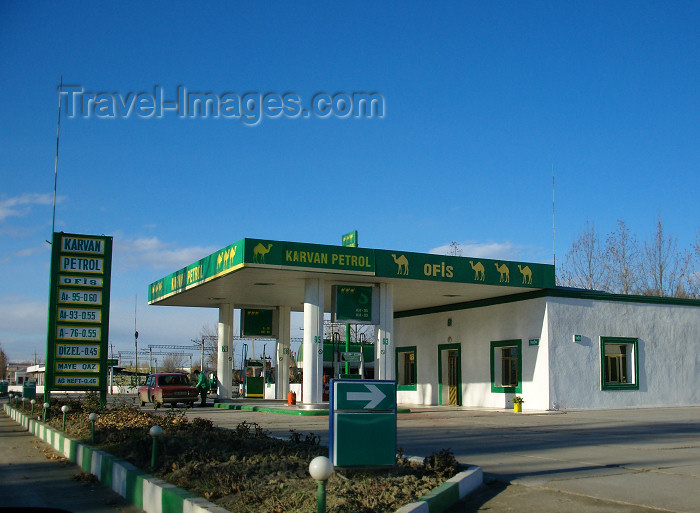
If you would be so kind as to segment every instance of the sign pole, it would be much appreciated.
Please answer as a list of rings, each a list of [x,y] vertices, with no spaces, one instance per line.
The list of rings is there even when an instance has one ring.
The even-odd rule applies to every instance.
[[[345,351],[346,353],[350,352],[350,323],[346,323],[346,330]],[[346,375],[350,373],[350,365],[349,361],[345,361],[345,373]]]

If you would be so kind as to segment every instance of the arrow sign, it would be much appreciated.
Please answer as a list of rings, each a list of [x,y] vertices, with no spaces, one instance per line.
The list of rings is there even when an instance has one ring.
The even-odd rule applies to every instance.
[[[330,385],[329,424],[329,454],[334,465],[340,467],[394,466],[396,462],[396,381],[388,380],[332,379]]]
[[[364,408],[365,409],[373,409],[387,396],[379,390],[376,385],[364,385],[370,392],[348,392],[347,397],[348,401],[368,401]]]
[[[395,410],[396,406],[396,387],[395,382],[391,381],[367,380],[334,380],[335,389],[333,394],[334,398],[334,409],[339,410],[359,410],[370,411],[383,410],[388,411]]]

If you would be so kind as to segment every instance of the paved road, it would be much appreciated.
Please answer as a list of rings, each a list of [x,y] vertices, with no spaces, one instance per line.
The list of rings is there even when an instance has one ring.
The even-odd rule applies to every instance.
[[[443,448],[450,448],[460,462],[482,466],[487,478],[515,485],[506,489],[507,493],[526,494],[517,490],[529,490],[533,498],[550,494],[573,502],[571,508],[550,510],[580,512],[588,499],[603,501],[614,511],[613,505],[633,505],[639,512],[643,507],[676,512],[700,512],[700,408],[668,408],[591,411],[543,414],[514,414],[510,412],[414,407],[412,413],[398,415],[398,446],[404,448],[407,454],[424,456]],[[328,443],[328,417],[303,417],[205,408],[192,410],[190,414],[211,418],[218,426],[234,427],[242,421],[255,422],[277,436],[289,436],[289,429],[321,435],[322,443]],[[504,509],[488,511],[521,511]],[[517,500],[524,507],[522,496]]]
[[[0,410],[0,508],[55,508],[78,513],[143,513],[143,511],[129,503],[117,494],[92,479],[77,466],[68,462],[46,444],[31,434]]]

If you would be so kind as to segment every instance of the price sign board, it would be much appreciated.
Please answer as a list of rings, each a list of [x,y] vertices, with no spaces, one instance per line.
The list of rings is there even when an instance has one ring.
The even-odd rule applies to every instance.
[[[258,337],[275,337],[277,336],[275,311],[270,309],[249,309],[245,308],[241,310],[241,336],[249,338]]]
[[[108,367],[107,351],[109,328],[109,306],[112,258],[112,237],[61,233],[53,234],[51,264],[51,280],[49,301],[45,390],[84,390],[97,391],[106,394],[107,386],[106,371]]]
[[[376,293],[374,287],[350,285],[334,285],[332,291],[332,313],[334,322],[344,322],[368,324],[378,324],[378,311],[372,311],[373,295]]]

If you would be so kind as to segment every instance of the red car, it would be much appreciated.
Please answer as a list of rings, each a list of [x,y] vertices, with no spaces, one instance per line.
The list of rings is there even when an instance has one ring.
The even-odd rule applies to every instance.
[[[138,388],[138,399],[142,407],[148,402],[152,403],[155,409],[168,402],[173,408],[177,403],[182,403],[187,406],[191,407],[198,398],[198,390],[190,384],[189,380],[186,374],[180,373],[160,373],[147,376],[146,383]]]

